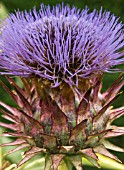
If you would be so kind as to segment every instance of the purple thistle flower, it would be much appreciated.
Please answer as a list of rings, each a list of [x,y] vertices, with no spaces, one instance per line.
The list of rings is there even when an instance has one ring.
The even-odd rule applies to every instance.
[[[50,6],[45,6],[42,4],[38,13],[34,7],[34,10],[28,13],[27,11],[23,12],[18,11],[14,14],[10,14],[10,15],[5,21],[3,25],[1,30],[0,41],[0,50],[2,51],[0,54],[0,67],[2,70],[0,74],[15,75],[25,77],[41,77],[41,78],[49,81],[51,86],[54,87],[59,86],[63,81],[71,86],[75,85],[78,86],[79,81],[83,78],[89,78],[93,74],[101,74],[104,72],[109,72],[117,69],[112,69],[113,66],[124,63],[122,47],[124,46],[124,35],[123,24],[118,22],[119,19],[114,16],[110,14],[110,12],[100,10],[100,12],[94,10],[91,14],[87,8],[81,11],[75,7],[71,8],[69,6],[57,5],[51,11]]]
[[[112,125],[112,122],[124,114],[124,107],[114,109],[111,105],[121,93],[118,93],[124,85],[124,74],[121,74],[112,86],[105,92],[101,94],[102,84],[102,76],[103,72],[110,72],[113,70],[118,71],[118,69],[114,69],[113,66],[124,63],[123,51],[124,41],[124,35],[123,24],[118,22],[119,19],[107,12],[103,12],[102,9],[98,13],[95,9],[92,13],[89,13],[87,8],[81,11],[73,7],[57,5],[51,11],[50,6],[46,7],[42,3],[41,8],[38,13],[35,8],[28,13],[27,11],[23,12],[18,11],[14,14],[11,14],[2,24],[0,39],[0,70],[0,74],[20,76],[23,83],[23,88],[21,88],[15,83],[13,79],[8,77],[8,81],[12,86],[15,91],[11,91],[4,83],[0,82],[3,87],[16,103],[18,107],[12,107],[0,101],[1,112],[3,118],[10,121],[12,123],[5,123],[0,121],[0,126],[11,130],[11,132],[6,132],[0,136],[5,136],[18,137],[13,142],[0,144],[0,146],[6,146],[17,145],[17,147],[6,154],[9,154],[26,147],[26,151],[24,157],[17,166],[17,168],[39,153],[45,158],[45,170],[51,169],[56,170],[61,163],[62,159],[70,170],[74,167],[78,170],[82,170],[82,157],[87,159],[96,166],[99,167],[97,154],[101,154],[119,161],[117,157],[110,153],[107,149],[124,152],[124,149],[116,146],[105,140],[107,138],[124,135],[124,127],[119,127]],[[58,87],[53,89],[52,87]]]

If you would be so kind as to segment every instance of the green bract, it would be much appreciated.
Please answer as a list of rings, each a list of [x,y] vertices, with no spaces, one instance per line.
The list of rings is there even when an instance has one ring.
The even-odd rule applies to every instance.
[[[0,102],[0,105],[7,110],[0,110],[3,112],[4,118],[11,121],[13,123],[6,123],[0,122],[0,125],[7,128],[12,130],[12,132],[7,132],[0,136],[10,136],[17,137],[17,139],[10,143],[0,145],[3,146],[8,146],[17,145],[18,147],[10,151],[9,153],[19,150],[23,148],[29,149],[23,154],[25,155],[21,162],[17,165],[19,166],[23,164],[34,156],[39,153],[45,156],[45,169],[47,170],[52,166],[54,170],[56,170],[62,160],[64,160],[68,166],[74,165],[78,169],[82,169],[82,157],[84,157],[94,164],[95,166],[99,167],[98,160],[96,153],[102,154],[118,161],[119,161],[117,157],[110,153],[107,149],[110,149],[123,152],[124,150],[112,144],[105,139],[117,136],[124,134],[124,127],[118,127],[111,124],[114,120],[124,114],[124,107],[113,109],[110,104],[120,95],[119,91],[124,84],[123,75],[121,75],[115,82],[106,92],[102,93],[100,92],[102,85],[100,79],[94,78],[92,85],[87,91],[86,89],[82,98],[77,95],[68,87],[64,87],[61,89],[52,89],[43,85],[40,79],[22,79],[24,85],[24,89],[21,89],[11,78],[7,78],[12,86],[13,86],[15,90],[14,92],[10,91],[6,85],[2,83],[4,88],[11,96],[18,106],[17,109],[2,102]],[[65,94],[65,89],[67,90]]]

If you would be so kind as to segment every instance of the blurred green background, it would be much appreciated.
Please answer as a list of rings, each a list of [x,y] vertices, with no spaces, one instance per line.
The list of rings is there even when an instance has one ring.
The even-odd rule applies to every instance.
[[[16,10],[18,9],[22,11],[26,9],[28,10],[33,8],[33,6],[36,6],[38,10],[38,7],[39,9],[41,3],[48,5],[48,4],[52,6],[58,3],[62,3],[63,2],[66,4],[70,4],[70,6],[74,6],[73,5],[81,9],[82,9],[86,6],[88,6],[88,9],[89,7],[91,12],[93,9],[97,9],[100,10],[101,6],[102,6],[104,10],[112,11],[110,12],[113,13],[118,17],[120,17],[120,22],[121,20],[124,24],[124,0],[62,0],[38,0],[1,0],[0,3],[0,18],[5,18],[7,13],[13,13],[16,8]],[[116,73],[112,74],[105,74],[103,80],[103,84],[104,90],[108,88],[114,81],[117,77],[118,77],[119,73]],[[13,104],[11,100],[4,90],[0,86],[0,98],[2,101],[6,101],[6,103]],[[124,148],[124,136],[120,136],[122,137],[117,137],[109,140],[113,142],[113,143]],[[121,95],[121,96],[114,104],[115,107],[124,105],[124,94]],[[124,124],[124,115],[113,123],[119,126],[123,126]],[[124,154],[120,153],[116,153],[112,152],[117,155],[122,162],[124,163]],[[97,168],[85,166],[84,170],[96,170]],[[0,79],[5,82],[7,83],[6,79],[4,77],[0,76]],[[124,65],[120,66],[119,67],[124,70]],[[116,166],[115,169],[116,170]]]

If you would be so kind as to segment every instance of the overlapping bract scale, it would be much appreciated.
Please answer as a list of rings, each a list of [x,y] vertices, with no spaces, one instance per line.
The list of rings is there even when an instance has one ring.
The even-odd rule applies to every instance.
[[[69,108],[67,109],[67,104],[64,108],[63,102],[60,98],[66,101],[65,104],[67,103],[68,96],[61,94],[60,90],[56,89],[57,95],[53,95],[49,88],[44,88],[39,80],[29,79],[22,78],[22,80],[25,88],[21,89],[10,77],[8,80],[13,87],[15,91],[14,93],[2,83],[3,88],[6,90],[16,103],[19,106],[16,108],[8,105],[0,101],[1,109],[4,118],[12,122],[11,124],[0,122],[0,125],[8,129],[8,131],[0,136],[10,136],[17,137],[16,140],[7,144],[1,144],[1,146],[8,146],[17,145],[17,148],[11,150],[8,154],[14,152],[23,148],[29,149],[24,153],[25,157],[23,159],[18,165],[19,166],[26,162],[37,154],[41,154],[45,155],[45,170],[49,170],[51,166],[55,170],[57,169],[62,160],[66,163],[67,167],[75,166],[78,170],[82,169],[82,157],[84,157],[94,164],[95,166],[99,167],[97,153],[102,154],[118,161],[119,161],[117,157],[110,153],[107,149],[124,152],[124,149],[114,145],[107,141],[106,138],[118,136],[124,134],[124,127],[118,127],[111,124],[114,120],[124,114],[124,107],[114,109],[110,106],[113,101],[120,95],[119,91],[124,84],[123,77],[123,73],[115,82],[106,92],[102,93],[100,91],[102,87],[100,80],[96,78],[94,81],[94,85],[85,91],[84,95],[80,101],[77,106],[76,101],[77,96],[73,98],[73,102],[68,104],[70,106],[73,108],[74,112],[69,113]],[[10,129],[13,131],[9,132],[9,130]],[[70,95],[74,92],[72,91]],[[116,94],[112,92],[116,92]]]

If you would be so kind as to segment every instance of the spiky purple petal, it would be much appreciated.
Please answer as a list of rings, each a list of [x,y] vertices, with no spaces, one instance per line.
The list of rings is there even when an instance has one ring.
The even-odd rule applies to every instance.
[[[89,13],[88,7],[83,10],[76,9],[75,7],[71,8],[67,5],[57,5],[51,9],[49,5],[47,7],[42,4],[40,10],[37,12],[35,8],[28,13],[27,11],[23,12],[18,11],[14,14],[12,14],[4,21],[0,37],[0,50],[3,50],[0,54],[0,68],[4,70],[0,74],[16,75],[24,77],[31,77],[37,76],[50,81],[52,87],[59,86],[63,81],[67,83],[72,86],[78,84],[79,79],[90,77],[91,74],[99,74],[111,71],[112,67],[116,65],[124,63],[124,58],[122,57],[124,53],[122,49],[124,45],[124,34],[123,25],[115,16],[110,14],[110,12],[100,10],[100,12],[95,10]]]

